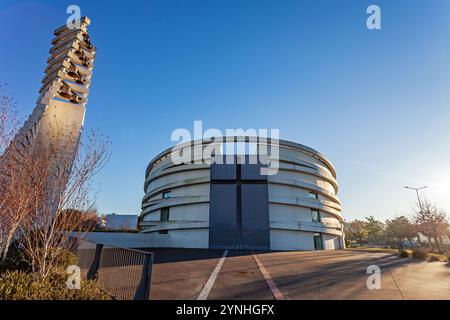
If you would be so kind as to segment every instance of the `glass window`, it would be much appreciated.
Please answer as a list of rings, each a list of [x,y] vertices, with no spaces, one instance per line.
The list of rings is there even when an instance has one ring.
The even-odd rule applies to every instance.
[[[160,220],[161,222],[165,222],[169,221],[169,217],[170,209],[169,207],[164,207],[166,208],[161,208],[161,213]]]
[[[171,192],[172,191],[165,191],[167,192],[163,192],[162,198],[165,199],[171,198],[172,197]]]
[[[316,233],[318,234],[314,234],[313,238],[314,240],[314,249],[317,250],[323,250],[323,248],[322,237],[320,233]]]
[[[320,222],[320,214],[318,210],[311,209],[313,210],[311,210],[312,222]]]
[[[309,198],[316,199],[318,199],[318,197],[317,193],[313,192],[309,192]]]

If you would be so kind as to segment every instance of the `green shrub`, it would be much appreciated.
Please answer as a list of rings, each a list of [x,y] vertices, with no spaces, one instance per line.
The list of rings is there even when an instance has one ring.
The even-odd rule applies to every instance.
[[[94,281],[81,281],[81,289],[68,289],[66,285],[67,274],[61,270],[54,272],[43,280],[33,278],[32,274],[19,270],[7,271],[0,275],[0,300],[107,300],[112,298],[103,292]]]
[[[0,273],[7,270],[21,270],[27,272],[31,272],[32,268],[28,258],[19,248],[12,246],[8,255],[8,259],[4,263],[0,263]],[[70,265],[77,265],[77,256],[72,252],[68,250],[63,250],[58,256],[55,260],[54,263],[55,266],[62,269],[66,269]]]
[[[403,249],[400,253],[400,257],[403,258],[408,258],[409,256],[409,255],[408,251],[404,250]]]
[[[61,255],[59,255],[56,261],[56,265],[61,267],[65,269],[66,268],[70,265],[77,265],[78,261],[77,257],[73,252],[66,250],[64,251],[63,251]]]
[[[20,250],[14,243],[10,248],[8,252],[8,255],[6,261],[0,264],[0,273],[7,270],[15,270],[30,271],[31,269],[30,264],[27,259],[22,250]]]
[[[34,293],[35,289],[33,286],[33,280],[31,274],[19,270],[13,271],[6,270],[0,277],[0,300],[11,300],[9,299],[23,300],[31,299],[31,298]]]
[[[415,258],[419,259],[424,260],[428,258],[428,249],[424,248],[415,248],[413,251],[412,256]]]

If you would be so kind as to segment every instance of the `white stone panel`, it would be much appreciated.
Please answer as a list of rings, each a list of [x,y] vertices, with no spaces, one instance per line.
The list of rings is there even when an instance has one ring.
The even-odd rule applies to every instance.
[[[296,223],[301,222],[312,222],[311,209],[303,207],[290,206],[277,204],[269,204],[269,216],[270,222],[281,222],[285,223],[290,222]]]
[[[331,250],[340,249],[340,237],[334,235],[326,234],[322,234],[322,237],[324,250]]]
[[[177,172],[162,176],[154,180],[148,185],[147,189],[147,193],[151,192],[151,190],[155,189],[168,184],[176,182],[181,182],[184,184],[189,184],[191,179],[193,179],[204,176],[209,176],[209,169],[205,170],[196,170]]]
[[[169,220],[172,221],[209,221],[209,203],[199,203],[195,204],[191,204],[189,205],[170,207],[170,215]]]
[[[313,233],[298,231],[286,230],[270,229],[270,241],[272,250],[314,250]]]

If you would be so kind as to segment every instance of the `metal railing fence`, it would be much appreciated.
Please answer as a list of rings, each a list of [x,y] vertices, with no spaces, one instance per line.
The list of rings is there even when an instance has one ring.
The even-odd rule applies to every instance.
[[[149,300],[150,296],[151,278],[153,262],[153,253],[132,249],[115,247],[91,242],[81,239],[76,250],[78,261],[78,265],[81,270],[81,276],[85,279],[96,280],[98,284],[104,291],[117,299],[124,300]]]

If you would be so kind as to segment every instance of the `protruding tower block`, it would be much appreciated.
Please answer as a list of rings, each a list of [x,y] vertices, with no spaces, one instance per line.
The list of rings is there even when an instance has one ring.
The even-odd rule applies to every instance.
[[[80,138],[91,80],[96,48],[91,43],[87,30],[90,20],[86,17],[82,17],[79,29],[69,29],[66,25],[54,30],[55,37],[52,41],[53,45],[49,51],[50,55],[36,105],[33,111],[11,143],[0,158],[0,183],[6,188],[0,188],[0,192],[7,191],[11,178],[19,170],[37,163],[37,160],[44,158],[50,160],[50,167],[54,168],[53,172],[49,173],[45,194],[49,201],[54,202],[56,207],[54,183],[60,183],[59,187],[67,184],[76,154]],[[51,178],[59,174],[59,180]],[[59,165],[63,160],[65,165]],[[61,167],[65,172],[61,173]],[[0,193],[0,198],[4,197]]]
[[[47,143],[55,142],[65,148],[64,152],[75,153],[84,121],[85,110],[91,81],[96,49],[91,42],[87,30],[90,20],[86,17],[82,17],[80,23],[80,29],[70,29],[65,25],[56,29],[54,33],[55,37],[52,41],[52,46],[49,51],[50,55],[47,61],[47,65],[35,108],[3,156],[4,161],[11,148],[29,148],[36,139],[42,139],[41,141]]]

